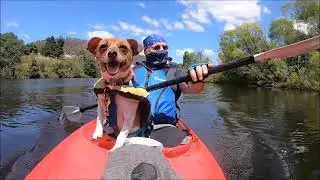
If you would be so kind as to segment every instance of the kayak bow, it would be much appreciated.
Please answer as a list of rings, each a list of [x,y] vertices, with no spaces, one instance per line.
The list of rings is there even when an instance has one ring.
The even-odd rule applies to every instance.
[[[96,121],[92,120],[80,128],[70,135],[59,144],[46,156],[35,167],[26,177],[26,179],[97,179],[101,179],[107,161],[109,157],[109,152],[108,150],[112,148],[115,142],[115,139],[105,134],[100,140],[91,140],[92,133],[93,133]],[[174,147],[164,147],[162,151],[172,168],[178,175],[184,179],[226,179],[221,168],[213,156],[205,145],[193,131],[185,125],[182,119],[180,119],[176,127],[182,129],[188,129],[190,138],[187,142]]]

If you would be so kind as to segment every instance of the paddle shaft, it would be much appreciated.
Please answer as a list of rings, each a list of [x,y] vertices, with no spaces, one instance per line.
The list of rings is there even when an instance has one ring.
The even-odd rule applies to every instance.
[[[295,56],[320,47],[320,36],[316,36],[312,38],[311,38],[295,43],[281,47],[272,49],[271,50],[254,55],[227,62],[208,69],[208,75],[210,75],[216,73],[221,72],[235,68],[257,62],[261,62],[267,59],[278,58],[282,58]],[[167,81],[147,87],[146,90],[149,91],[159,89],[184,82],[187,82],[192,81],[190,75],[187,75],[182,77],[175,79]]]
[[[209,68],[208,69],[208,75],[210,75],[216,73],[221,72],[232,69],[238,67],[250,64],[255,62],[255,60],[253,56],[249,56],[249,57],[242,58],[237,60],[235,60],[222,64]],[[188,73],[188,75],[175,79],[167,81],[165,81],[161,83],[150,86],[145,89],[148,91],[150,91],[163,88],[166,87],[176,84],[180,84],[179,83],[192,81],[191,77]]]
[[[295,56],[320,47],[320,36],[315,36],[315,37],[308,39],[292,44],[282,47],[277,48],[261,53],[243,58],[242,58],[235,60],[209,68],[208,71],[208,75],[228,70],[257,62],[261,62],[267,59],[278,58],[282,58]],[[146,90],[149,91],[159,89],[184,82],[188,82],[192,80],[189,74],[188,75],[175,79],[167,81],[147,87]],[[88,107],[80,108],[80,112],[84,112],[84,111],[89,109],[96,108],[97,104],[89,106]]]
[[[317,36],[301,41],[288,45],[281,47],[275,48],[265,52],[231,61],[208,69],[208,75],[232,69],[238,67],[250,64],[257,62],[261,62],[266,60],[267,59],[292,57],[309,51],[313,49],[316,49],[320,47],[320,36]],[[180,84],[179,83],[192,81],[190,75],[187,75],[176,79],[167,81],[147,87],[146,90],[149,91],[162,88],[176,84]]]
[[[83,108],[79,108],[81,109],[79,110],[81,113],[87,110],[95,108],[99,105],[97,104],[93,104],[95,105],[91,105]]]
[[[217,65],[219,66],[212,67],[208,69],[208,75],[232,69],[238,67],[250,64],[255,62],[254,57],[252,56],[248,56],[250,57],[247,57],[232,61],[223,64]],[[149,85],[146,89],[147,91],[151,91],[159,89],[184,82],[192,81],[191,76],[189,75],[187,75],[176,79],[165,81],[161,83],[150,86]],[[79,108],[81,113],[87,110],[95,108],[99,105],[95,104],[83,108]]]

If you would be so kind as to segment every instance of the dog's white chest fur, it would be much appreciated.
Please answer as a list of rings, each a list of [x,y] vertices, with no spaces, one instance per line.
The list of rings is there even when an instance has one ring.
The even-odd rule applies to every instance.
[[[117,125],[118,127],[122,127],[121,131],[124,130],[129,130],[129,132],[133,132],[138,129],[136,128],[134,129],[132,128],[134,120],[135,120],[136,114],[138,107],[139,101],[134,99],[127,98],[120,95],[116,95],[115,98],[115,102],[117,106]]]
[[[139,101],[134,99],[127,98],[117,94],[115,96],[115,103],[117,107],[117,126],[119,127],[120,131],[119,135],[117,137],[116,142],[114,146],[111,151],[115,150],[117,148],[121,147],[125,142],[125,140],[130,132],[132,132],[136,131],[139,127],[137,127],[133,128],[133,124],[136,117],[137,109],[138,109]],[[98,107],[98,114],[96,128],[92,138],[95,139],[102,137],[103,131],[103,125],[106,120],[105,113],[106,109],[106,105],[102,102],[105,102],[105,97],[102,93],[98,95],[99,100]],[[112,113],[114,112],[109,112]]]

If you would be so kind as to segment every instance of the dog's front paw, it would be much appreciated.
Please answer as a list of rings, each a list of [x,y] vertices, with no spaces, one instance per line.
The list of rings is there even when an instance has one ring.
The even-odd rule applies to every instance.
[[[92,139],[96,139],[95,140],[102,137],[103,135],[103,127],[102,122],[98,117],[97,120],[95,130],[93,134]]]
[[[113,148],[108,151],[112,152],[114,151],[119,147],[116,147],[114,146]]]
[[[97,139],[102,137],[103,135],[103,129],[101,129],[97,128],[94,132],[92,138],[93,139],[97,140]]]
[[[126,141],[126,137],[128,136],[128,133],[124,132],[120,132],[117,138],[116,142],[113,147],[110,151],[112,152],[119,148],[123,146]]]
[[[125,144],[123,143],[117,143],[112,147],[114,148],[110,149],[110,152],[112,152],[121,147]]]
[[[116,142],[112,149],[110,149],[110,152],[112,152],[121,147],[124,145],[124,142],[118,142],[120,141]]]

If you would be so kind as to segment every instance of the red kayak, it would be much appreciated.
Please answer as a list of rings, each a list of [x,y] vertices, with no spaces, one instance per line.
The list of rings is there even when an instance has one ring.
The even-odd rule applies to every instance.
[[[109,154],[108,149],[111,149],[115,143],[115,139],[105,134],[100,140],[90,140],[95,127],[96,120],[93,120],[77,130],[65,139],[58,145],[45,157],[37,165],[26,177],[26,179],[34,180],[35,179],[101,179]],[[164,147],[162,151],[172,168],[178,175],[184,179],[217,179],[222,180],[226,179],[221,168],[206,146],[193,131],[184,124],[183,120],[179,120],[177,124],[177,128],[188,129],[190,137],[189,141],[185,144],[180,144],[174,147]]]

